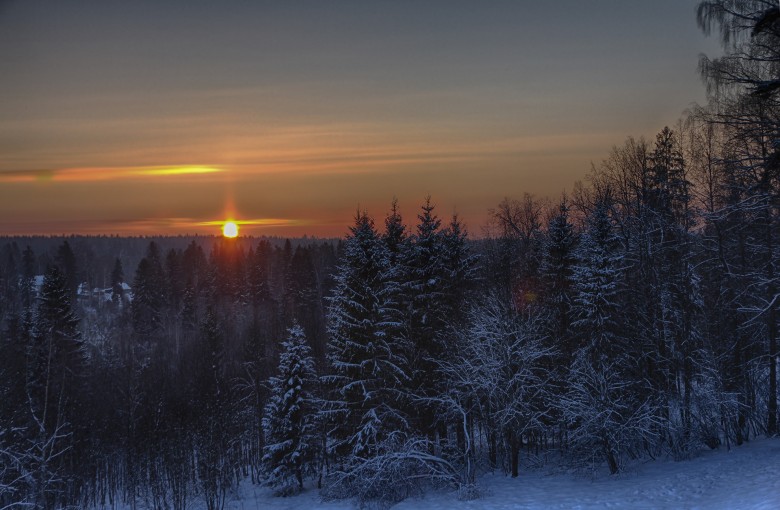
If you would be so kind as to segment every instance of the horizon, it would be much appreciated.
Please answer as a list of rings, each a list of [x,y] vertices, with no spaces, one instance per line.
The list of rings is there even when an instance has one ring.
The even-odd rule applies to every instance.
[[[629,136],[650,138],[706,95],[696,66],[699,54],[718,55],[717,38],[705,37],[696,25],[693,0],[632,4],[610,1],[583,9],[578,1],[538,6],[501,1],[477,8],[466,2],[430,2],[421,5],[305,2],[294,6],[269,3],[139,2],[119,4],[87,1],[66,5],[45,0],[0,5],[0,73],[7,77],[0,85],[0,234],[106,235],[216,234],[224,220],[238,220],[242,233],[257,235],[343,237],[357,206],[381,219],[397,196],[402,214],[412,219],[425,195],[432,195],[441,219],[457,213],[472,233],[479,235],[491,209],[505,197],[520,198],[525,192],[555,201]]]

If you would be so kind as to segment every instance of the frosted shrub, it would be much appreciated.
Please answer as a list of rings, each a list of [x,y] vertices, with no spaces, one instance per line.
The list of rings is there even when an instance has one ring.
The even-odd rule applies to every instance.
[[[325,488],[320,492],[325,501],[354,498],[361,507],[372,506],[389,506],[412,496],[421,496],[427,486],[453,485],[457,478],[455,468],[443,459],[432,454],[429,441],[416,437],[406,438],[401,434],[395,434],[377,446],[377,454],[369,458],[351,457],[344,466],[327,477]]]
[[[474,483],[466,483],[462,484],[459,484],[457,492],[457,499],[460,501],[471,501],[481,499],[487,495],[488,495],[488,491],[482,487]]]

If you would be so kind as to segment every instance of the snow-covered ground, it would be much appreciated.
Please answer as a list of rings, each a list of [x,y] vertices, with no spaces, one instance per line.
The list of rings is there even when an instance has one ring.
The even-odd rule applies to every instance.
[[[597,508],[638,509],[773,509],[780,509],[780,439],[759,439],[731,450],[707,451],[692,460],[683,462],[661,461],[647,461],[632,465],[626,474],[616,477],[601,475],[594,479],[568,474],[551,474],[546,471],[525,471],[517,480],[495,474],[483,476],[478,482],[489,494],[475,501],[459,501],[453,492],[437,492],[428,494],[425,498],[407,500],[392,508],[399,510],[420,509],[428,510],[451,509],[593,509]],[[240,498],[229,501],[227,508],[234,510],[274,509],[307,510],[316,508],[335,509],[355,509],[352,502],[321,503],[316,488],[290,498],[274,498],[267,489],[248,484],[241,487]]]

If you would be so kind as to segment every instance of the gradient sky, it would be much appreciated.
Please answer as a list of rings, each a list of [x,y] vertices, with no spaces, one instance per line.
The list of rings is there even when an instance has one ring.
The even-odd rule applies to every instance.
[[[344,235],[358,205],[381,220],[395,195],[407,220],[412,221],[423,198],[430,193],[441,217],[457,211],[473,233],[479,233],[488,211],[504,197],[519,197],[526,192],[556,198],[629,135],[650,137],[705,95],[696,67],[699,53],[717,54],[716,40],[705,38],[695,24],[695,0],[584,0],[480,2],[367,1],[78,1],[0,0],[0,234],[154,234],[219,233],[217,223],[229,215],[246,222],[241,234],[300,235]]]

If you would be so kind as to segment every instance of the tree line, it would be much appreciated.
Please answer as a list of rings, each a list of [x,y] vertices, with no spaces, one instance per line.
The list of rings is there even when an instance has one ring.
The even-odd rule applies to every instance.
[[[194,489],[216,502],[236,477],[256,476],[263,445],[260,421],[266,393],[265,381],[276,362],[278,338],[294,319],[306,332],[314,352],[324,353],[325,320],[322,296],[328,293],[331,268],[337,259],[338,243],[321,243],[275,246],[263,239],[246,250],[237,242],[216,243],[208,257],[197,242],[163,253],[156,242],[149,243],[147,252],[126,282],[121,259],[117,259],[111,272],[110,298],[78,292],[82,266],[66,239],[53,253],[38,257],[29,247],[20,252],[10,243],[3,250],[0,313],[2,317],[2,428],[2,501],[26,501],[45,508],[147,499],[157,506],[181,506]],[[44,275],[38,275],[40,260],[51,261]]]

